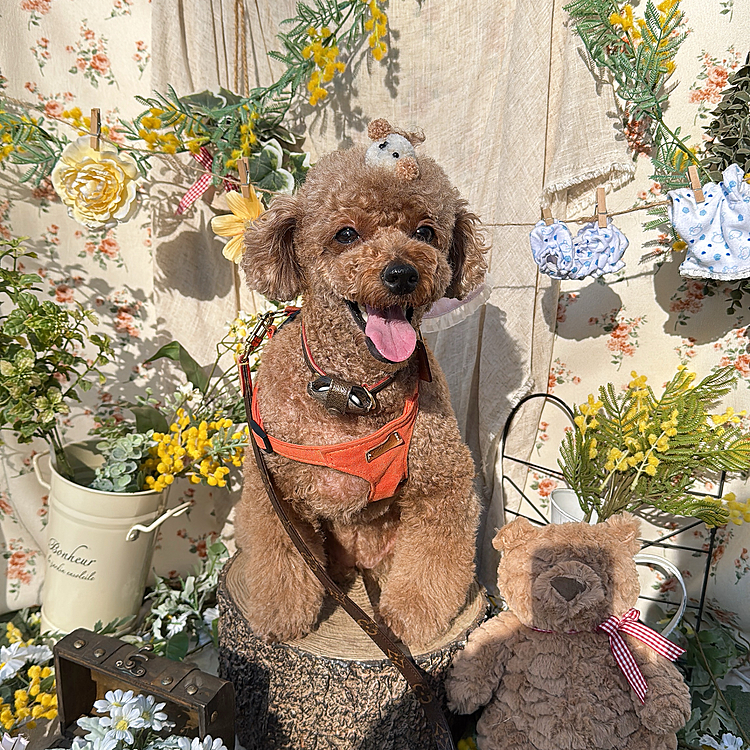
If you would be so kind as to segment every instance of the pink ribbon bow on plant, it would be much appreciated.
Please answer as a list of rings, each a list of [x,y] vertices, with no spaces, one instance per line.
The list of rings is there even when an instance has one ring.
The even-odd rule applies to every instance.
[[[197,154],[192,155],[206,170],[186,192],[183,196],[179,203],[175,213],[179,215],[183,213],[207,190],[211,183],[213,175],[211,173],[213,165],[213,158],[208,150],[203,145]],[[224,185],[225,190],[237,190],[238,188],[233,184],[225,180]]]
[[[663,656],[673,661],[686,651],[665,638],[655,631],[638,621],[640,613],[637,609],[631,608],[620,618],[612,616],[599,625],[598,629],[608,634],[610,647],[616,662],[643,705],[647,689],[647,683],[630,650],[619,632],[626,633],[638,639]]]

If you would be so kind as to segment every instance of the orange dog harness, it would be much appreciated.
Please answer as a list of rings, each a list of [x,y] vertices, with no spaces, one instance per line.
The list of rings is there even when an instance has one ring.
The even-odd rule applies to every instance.
[[[370,435],[352,441],[331,445],[313,446],[293,444],[276,439],[264,432],[257,402],[257,387],[252,393],[252,418],[266,438],[254,431],[253,435],[259,446],[296,461],[330,468],[365,479],[370,485],[368,503],[393,496],[402,482],[408,477],[408,452],[418,411],[418,390],[407,399],[401,415]]]

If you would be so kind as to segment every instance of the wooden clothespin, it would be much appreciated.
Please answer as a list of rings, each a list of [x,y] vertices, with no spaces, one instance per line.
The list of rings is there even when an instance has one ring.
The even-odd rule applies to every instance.
[[[542,209],[542,217],[548,227],[553,224],[553,219],[551,209],[547,207]]]
[[[703,193],[701,183],[696,166],[694,165],[690,165],[687,171],[691,189],[693,190],[696,202],[701,203],[705,201],[705,197]]]
[[[100,112],[99,108],[92,108],[90,118],[90,147],[93,149],[98,151],[100,147],[101,123],[100,116]]]
[[[597,210],[598,228],[607,228],[607,213],[605,193],[605,188],[599,187],[597,190]]]
[[[251,196],[250,191],[249,168],[249,161],[248,157],[243,157],[237,161],[240,182],[241,193],[244,198],[249,199]]]

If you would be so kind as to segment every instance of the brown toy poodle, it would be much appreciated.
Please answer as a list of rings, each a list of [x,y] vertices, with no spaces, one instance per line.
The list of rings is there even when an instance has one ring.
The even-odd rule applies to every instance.
[[[383,119],[370,124],[371,145],[328,154],[309,172],[305,184],[294,197],[280,196],[246,233],[242,264],[249,287],[273,299],[304,298],[302,313],[282,327],[267,344],[257,376],[255,414],[275,450],[265,457],[274,483],[301,535],[335,578],[345,584],[354,568],[363,572],[371,590],[380,593],[377,614],[390,631],[412,647],[426,645],[446,630],[464,604],[474,573],[475,535],[480,507],[472,486],[475,471],[470,453],[461,441],[443,373],[421,343],[418,329],[424,313],[442,296],[462,298],[480,284],[486,271],[484,242],[477,229],[478,222],[435,161],[414,154],[421,137],[393,130]],[[290,640],[312,630],[319,618],[324,592],[287,536],[266,495],[252,453],[248,452],[243,493],[235,521],[239,552],[227,585],[255,633],[270,639]]]

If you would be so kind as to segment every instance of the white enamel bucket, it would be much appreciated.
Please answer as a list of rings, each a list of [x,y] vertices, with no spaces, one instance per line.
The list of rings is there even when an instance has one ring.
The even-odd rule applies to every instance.
[[[189,502],[165,512],[167,492],[146,491],[123,493],[99,491],[68,480],[57,473],[53,461],[49,461],[49,475],[45,477],[39,460],[43,453],[34,457],[34,468],[39,482],[49,491],[45,582],[42,591],[42,631],[69,632],[79,627],[91,629],[99,622],[106,625],[116,620],[130,619],[118,629],[123,632],[133,625],[141,605],[153,553],[156,528],[168,518],[187,511]],[[67,445],[65,451],[77,480],[87,483],[93,479],[95,467],[103,461],[95,449],[96,440]]]

